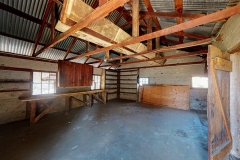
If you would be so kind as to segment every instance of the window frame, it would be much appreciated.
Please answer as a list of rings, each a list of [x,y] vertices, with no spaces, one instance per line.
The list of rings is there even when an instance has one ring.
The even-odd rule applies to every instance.
[[[93,76],[92,85],[91,84],[91,90],[100,90],[101,88],[101,83],[102,79],[100,78],[103,76],[96,74],[91,75]],[[97,88],[92,88],[93,85],[94,87],[93,82],[94,84],[94,78],[95,80],[94,76],[99,76],[99,89]],[[96,87],[96,85],[94,86]]]
[[[141,86],[150,84],[150,80],[149,77],[139,77],[139,86]],[[148,83],[147,84],[145,83],[141,85],[140,83],[141,79],[147,79],[148,81]]]
[[[37,70],[33,70],[32,73],[32,78],[31,93],[33,95],[42,95],[55,94],[57,90],[58,78],[58,73],[53,71],[49,71]],[[56,75],[56,79],[54,81],[54,93],[42,93],[42,81],[43,83],[42,78],[42,73],[49,73],[49,78],[51,73],[55,73]],[[41,72],[41,93],[39,94],[33,94],[33,90],[34,80],[34,72]],[[48,89],[49,92],[50,85],[49,85],[50,83],[49,81],[48,86],[49,84]],[[48,80],[50,81],[50,79]]]

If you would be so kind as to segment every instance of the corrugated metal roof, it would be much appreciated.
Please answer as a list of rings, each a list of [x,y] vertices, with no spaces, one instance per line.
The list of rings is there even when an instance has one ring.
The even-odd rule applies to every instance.
[[[19,37],[26,39],[30,41],[35,41],[37,36],[40,25],[38,24],[2,10],[0,10],[0,32]],[[188,13],[201,13],[208,14],[225,8],[229,6],[233,6],[240,2],[237,0],[230,0],[228,4],[228,0],[183,0],[183,12]],[[0,0],[0,2],[23,12],[41,20],[43,18],[48,1],[48,0]],[[0,50],[13,53],[30,56],[33,48],[33,43],[28,42],[4,36],[0,36],[1,43],[0,44]],[[185,32],[204,35],[209,36],[217,34],[223,23],[209,23],[211,24],[201,25],[201,26],[186,30]],[[175,9],[173,0],[150,0],[153,7],[154,11],[159,12],[173,12]],[[39,57],[56,60],[63,58],[66,52],[52,48],[39,55]],[[78,40],[73,47],[71,52],[67,58],[77,55],[73,53],[81,54],[86,52],[86,45],[84,41]],[[171,26],[176,25],[176,20],[174,19],[158,18],[158,19],[163,29]],[[50,39],[50,29],[45,27],[40,41],[40,43],[45,44],[49,43]],[[74,38],[70,37],[57,44],[54,46],[66,50],[67,50]],[[114,22],[120,13],[117,11],[112,11],[107,17],[110,21]],[[127,24],[127,22],[122,16],[116,25],[121,26]],[[143,0],[140,0],[140,11],[146,11],[146,8],[144,4]],[[56,17],[56,22],[61,12],[61,6],[57,5],[56,10],[57,10]],[[92,6],[96,0],[82,0],[86,3]],[[104,53],[93,56],[97,58],[103,59]],[[75,61],[80,63],[85,61],[85,57],[73,61]],[[123,6],[127,9],[130,9],[130,5],[126,4]],[[93,50],[96,46],[90,45],[90,50]],[[127,30],[131,30],[131,26],[124,28]],[[55,36],[60,35],[60,32],[56,31]],[[47,21],[50,24],[50,16],[49,14]],[[175,39],[173,38],[177,38],[173,36],[166,36]],[[40,44],[38,48],[39,50],[42,46]],[[185,38],[185,41],[192,40]],[[91,57],[88,61],[92,61]]]

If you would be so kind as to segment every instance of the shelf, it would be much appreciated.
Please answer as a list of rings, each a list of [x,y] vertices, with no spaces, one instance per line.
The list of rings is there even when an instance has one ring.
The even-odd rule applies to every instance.
[[[14,92],[25,91],[29,91],[29,89],[20,89],[18,90],[0,90],[0,92]]]
[[[128,85],[137,85],[137,83],[121,83],[119,84]]]
[[[114,89],[118,89],[116,88],[104,88],[109,90]]]
[[[118,92],[108,92],[108,94],[116,94]]]
[[[138,89],[136,88],[119,88],[122,89]]]
[[[104,79],[107,80],[112,80],[116,81],[118,79]]]
[[[132,94],[136,94],[136,91],[135,93],[133,92],[119,92],[121,93]]]
[[[0,83],[31,83],[31,81],[0,81]]]
[[[119,72],[131,72],[138,71],[136,69],[134,70],[124,70]]]
[[[136,74],[132,74],[134,75],[119,75],[122,76],[139,76]]]
[[[120,79],[120,80],[133,81],[137,81],[137,79]]]
[[[114,83],[107,83],[104,85],[118,85],[120,84]]]
[[[105,76],[119,76],[117,75],[105,74]]]

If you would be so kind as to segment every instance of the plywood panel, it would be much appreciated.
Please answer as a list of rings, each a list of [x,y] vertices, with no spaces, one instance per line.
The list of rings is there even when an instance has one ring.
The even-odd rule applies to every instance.
[[[172,108],[182,109],[185,110],[189,110],[190,108],[189,102],[190,96],[189,97],[190,91],[190,87],[188,86],[168,85],[153,85],[151,86],[143,86],[143,89],[141,98],[141,102],[155,105],[164,106]]]

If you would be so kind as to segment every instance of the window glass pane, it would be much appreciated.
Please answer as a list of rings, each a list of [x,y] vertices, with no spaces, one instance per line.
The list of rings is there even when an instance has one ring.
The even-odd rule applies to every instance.
[[[49,93],[55,93],[55,87],[54,83],[50,83],[49,86]]]
[[[41,94],[41,83],[33,83],[33,90],[32,94],[34,95]]]
[[[41,83],[41,72],[33,72],[33,83]]]
[[[42,94],[48,94],[49,92],[49,84],[42,84]]]
[[[49,73],[45,72],[42,72],[42,80],[49,80]]]
[[[208,88],[208,78],[206,77],[192,77],[192,87],[195,88]]]

